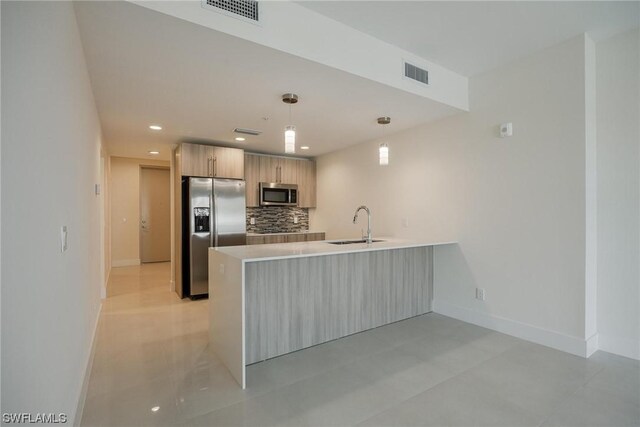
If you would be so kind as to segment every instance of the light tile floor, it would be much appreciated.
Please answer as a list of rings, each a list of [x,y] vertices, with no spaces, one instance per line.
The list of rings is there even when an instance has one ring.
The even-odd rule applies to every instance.
[[[640,362],[600,352],[587,360],[436,314],[420,316],[250,366],[248,370],[248,390],[242,390],[207,347],[207,301],[182,301],[168,291],[169,264],[148,264],[143,266],[113,269],[99,324],[95,356],[82,423],[87,426],[185,425],[190,426],[344,426],[640,426]]]

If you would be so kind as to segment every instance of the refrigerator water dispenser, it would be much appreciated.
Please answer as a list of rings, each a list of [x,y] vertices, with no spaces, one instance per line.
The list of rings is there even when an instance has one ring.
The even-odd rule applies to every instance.
[[[210,208],[206,207],[194,207],[194,232],[199,233],[210,232]]]

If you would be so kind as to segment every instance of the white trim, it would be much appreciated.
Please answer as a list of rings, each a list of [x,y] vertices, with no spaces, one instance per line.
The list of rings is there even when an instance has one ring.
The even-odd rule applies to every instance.
[[[138,259],[126,259],[124,260],[113,260],[112,263],[112,267],[118,267],[131,266],[140,265],[142,260]]]
[[[73,423],[74,426],[80,426],[82,419],[84,407],[88,390],[88,387],[94,359],[96,346],[96,336],[102,308],[102,303],[101,301],[94,325],[91,341],[90,351],[85,368],[84,376],[80,393]]]
[[[607,335],[599,334],[599,349],[603,351],[626,357],[631,358],[636,360],[640,360],[640,341],[638,341],[626,338]]]
[[[590,338],[586,340],[586,350],[585,348],[587,358],[594,354],[599,348],[599,335],[600,334],[596,333],[595,334],[590,337]]]
[[[546,346],[582,357],[588,357],[587,349],[588,345],[587,340],[544,329],[531,325],[489,314],[480,312],[457,306],[441,301],[433,300],[433,312],[480,326]],[[597,344],[597,335],[595,341]]]
[[[174,280],[170,280],[170,291],[173,292],[175,291],[175,282]]]
[[[106,274],[106,277],[101,288],[101,299],[105,299],[107,295],[107,290],[108,284],[110,277],[111,269],[110,267]]]

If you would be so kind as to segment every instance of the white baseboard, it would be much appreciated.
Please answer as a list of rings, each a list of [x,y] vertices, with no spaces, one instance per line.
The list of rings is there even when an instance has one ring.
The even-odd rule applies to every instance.
[[[599,349],[606,352],[638,360],[640,360],[640,341],[619,337],[612,336],[603,334],[599,334]]]
[[[597,347],[597,335],[587,340],[544,329],[509,319],[456,306],[445,302],[434,300],[433,305],[434,312],[450,317],[523,339],[582,357],[587,357],[590,355],[588,350],[592,350],[594,341]]]
[[[586,340],[586,356],[587,358],[594,354],[599,348],[599,335],[600,334],[596,333],[595,334],[590,337],[590,338]]]
[[[79,426],[82,420],[83,412],[87,394],[90,377],[94,359],[96,346],[96,338],[99,320],[102,308],[102,302],[101,300],[100,305],[94,325],[90,350],[87,362],[86,361],[84,376],[81,390],[73,422],[73,426]]]
[[[138,259],[126,259],[124,260],[113,260],[112,263],[112,267],[118,267],[131,266],[140,265],[142,260]]]

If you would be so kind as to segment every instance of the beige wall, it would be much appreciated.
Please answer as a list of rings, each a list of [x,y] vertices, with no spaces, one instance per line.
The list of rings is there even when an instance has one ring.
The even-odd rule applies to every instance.
[[[72,2],[2,2],[1,44],[2,62],[2,166],[2,295],[1,371],[2,413],[66,413],[69,417],[68,425],[74,425],[80,408],[95,329],[99,313],[101,284],[100,199],[94,192],[94,185],[100,182],[100,160],[101,132]],[[61,228],[65,224],[68,228],[68,251],[61,252]]]
[[[139,227],[140,221],[140,166],[162,166],[169,167],[169,161],[139,159],[116,157],[111,157],[111,181],[110,185],[111,201],[111,263],[113,267],[140,264],[140,254]]]
[[[471,111],[388,137],[391,165],[381,168],[377,163],[378,141],[369,142],[318,158],[318,207],[312,214],[314,228],[326,230],[329,238],[358,237],[365,222],[352,225],[353,210],[364,203],[372,209],[374,237],[387,236],[459,241],[459,245],[437,248],[436,255],[434,304],[437,309],[468,321],[501,327],[506,331],[579,354],[585,348],[585,306],[586,200],[585,37],[579,37],[470,79]],[[513,122],[514,137],[499,138],[498,127],[501,122]],[[486,289],[486,301],[475,300],[475,287]]]

